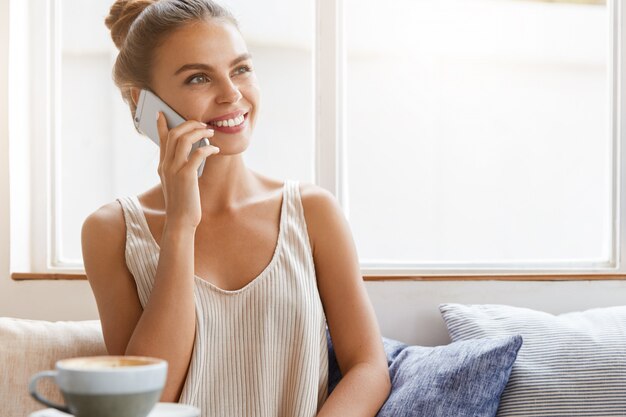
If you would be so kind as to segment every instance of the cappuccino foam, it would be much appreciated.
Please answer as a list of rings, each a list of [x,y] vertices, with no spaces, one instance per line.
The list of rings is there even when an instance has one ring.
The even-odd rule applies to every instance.
[[[118,368],[153,365],[160,362],[157,360],[146,358],[120,357],[105,357],[81,358],[64,360],[60,362],[64,368],[75,369],[81,369],[90,370]]]

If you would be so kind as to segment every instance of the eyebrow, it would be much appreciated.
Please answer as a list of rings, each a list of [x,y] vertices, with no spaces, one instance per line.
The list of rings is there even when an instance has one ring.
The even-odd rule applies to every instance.
[[[189,63],[191,64],[186,64],[179,68],[173,75],[177,75],[182,72],[189,70],[196,69],[200,69],[210,71],[214,71],[214,69],[211,65],[200,63]],[[230,65],[231,67],[242,61],[252,58],[252,55],[249,53],[244,53],[238,57],[233,60]]]

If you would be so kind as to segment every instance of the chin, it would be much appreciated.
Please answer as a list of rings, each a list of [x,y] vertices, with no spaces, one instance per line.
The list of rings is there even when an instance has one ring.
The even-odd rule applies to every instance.
[[[230,144],[228,140],[220,141],[217,143],[211,143],[215,146],[217,146],[220,148],[220,152],[212,156],[229,155],[233,155],[242,153],[248,149],[250,143],[248,138],[242,139],[236,138],[238,139],[230,139]]]

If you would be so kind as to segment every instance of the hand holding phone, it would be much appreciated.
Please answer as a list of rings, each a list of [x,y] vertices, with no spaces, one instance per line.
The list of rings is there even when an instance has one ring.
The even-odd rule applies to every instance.
[[[145,126],[140,130],[146,133],[155,143],[159,143],[160,152],[159,167],[159,176],[161,180],[161,188],[165,202],[166,224],[187,229],[196,229],[202,218],[202,212],[199,183],[196,173],[201,174],[200,169],[206,158],[219,152],[218,147],[208,145],[208,138],[214,136],[214,130],[202,122],[195,120],[184,120],[178,119],[176,114],[168,113],[170,117],[174,116],[174,121],[177,125],[170,128],[166,113],[163,108],[159,109],[147,110],[153,105],[145,106],[154,100],[146,97],[141,107],[144,112],[138,114],[138,126]],[[152,126],[156,126],[156,133],[152,130]],[[192,144],[196,145],[189,154]],[[206,141],[206,145],[201,144]]]
[[[152,140],[159,147],[160,143],[156,117],[157,112],[162,112],[167,122],[168,130],[176,127],[187,120],[182,117],[154,93],[146,89],[142,89],[140,93],[134,119],[134,123],[137,129]],[[208,138],[203,138],[193,144],[189,155],[191,155],[197,148],[210,145]],[[204,167],[204,159],[198,169],[198,177],[201,177]]]

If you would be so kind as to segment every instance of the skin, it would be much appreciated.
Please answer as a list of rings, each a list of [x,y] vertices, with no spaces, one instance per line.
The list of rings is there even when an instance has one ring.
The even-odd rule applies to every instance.
[[[234,290],[244,287],[262,271],[270,261],[277,241],[283,183],[255,172],[245,166],[242,153],[249,147],[260,106],[260,91],[251,58],[230,67],[233,59],[248,51],[241,34],[228,22],[214,20],[190,24],[174,32],[157,50],[150,88],[188,121],[169,131],[162,117],[158,124],[161,142],[159,173],[162,182],[138,196],[150,228],[161,250],[153,289],[147,305],[142,309],[133,278],[125,263],[125,224],[121,207],[115,202],[102,206],[85,220],[82,230],[83,263],[99,309],[105,342],[110,354],[131,354],[161,357],[169,361],[168,380],[160,401],[178,401],[190,362],[195,335],[195,309],[193,299],[193,274],[223,289]],[[314,261],[319,292],[343,378],[320,410],[318,416],[374,416],[387,398],[391,387],[386,359],[376,318],[361,277],[357,253],[348,223],[335,197],[324,189],[313,184],[301,183],[300,190]],[[236,109],[249,110],[246,129],[236,134],[212,133],[201,123]],[[179,66],[201,61],[215,67],[215,71],[194,70],[174,75]],[[187,160],[192,143],[207,136],[213,146],[201,148]],[[197,179],[196,168],[206,158],[203,175]],[[136,101],[139,90],[134,88],[131,93]],[[247,253],[246,262],[241,262],[241,253]],[[253,71],[239,69],[247,64]]]

